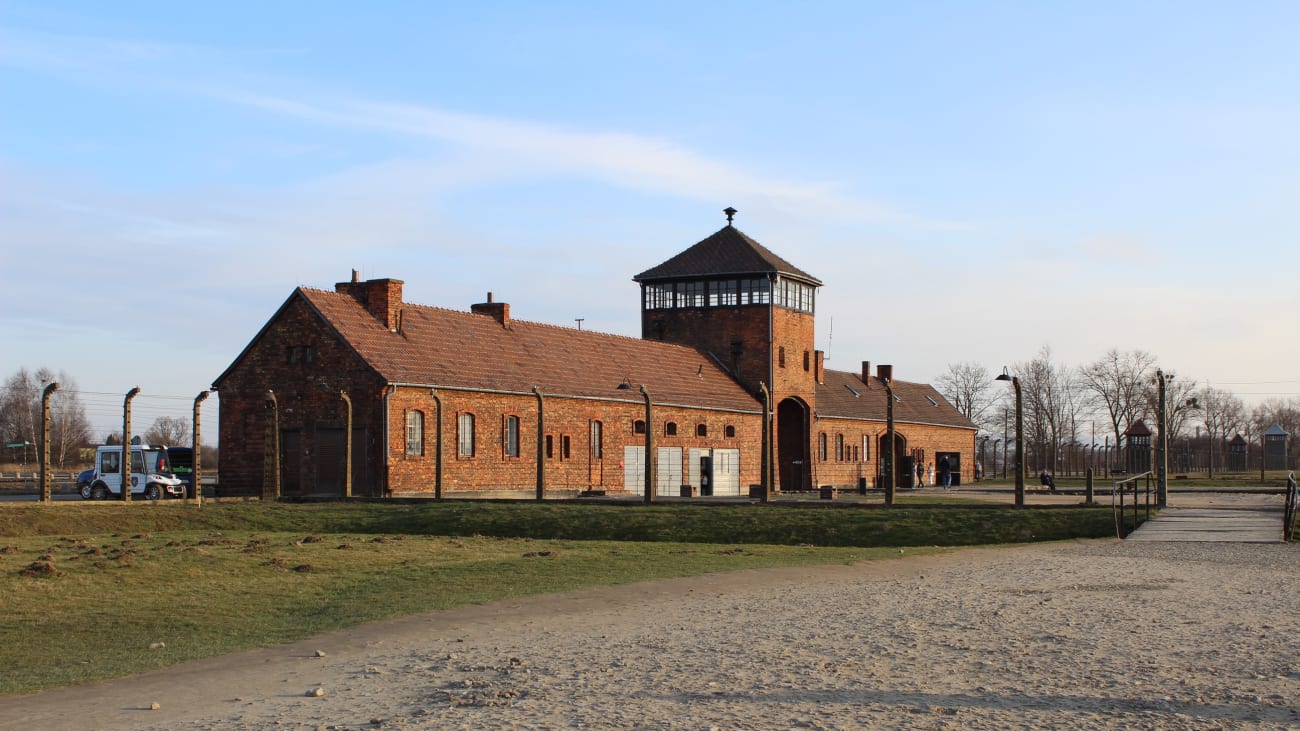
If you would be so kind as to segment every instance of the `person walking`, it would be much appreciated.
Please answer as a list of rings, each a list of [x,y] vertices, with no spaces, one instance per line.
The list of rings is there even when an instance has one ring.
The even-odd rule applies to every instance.
[[[924,463],[918,462],[915,469],[917,482],[917,487],[920,488],[925,486],[925,468]]]
[[[940,479],[943,489],[948,490],[951,486],[951,468],[950,463],[947,457],[943,457],[940,461],[939,466],[939,473]]]

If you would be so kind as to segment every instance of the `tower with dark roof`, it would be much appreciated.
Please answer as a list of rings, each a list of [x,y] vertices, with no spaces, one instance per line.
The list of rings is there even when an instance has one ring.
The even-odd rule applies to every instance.
[[[815,298],[821,281],[783,259],[732,225],[734,210],[728,209],[728,225],[664,262],[633,277],[641,286],[642,338],[684,344],[706,352],[756,396],[762,383],[768,386],[776,419],[776,443],[781,484],[810,486],[811,474],[801,468],[809,463],[809,419],[814,410],[816,387],[821,369],[821,354],[814,350]]]

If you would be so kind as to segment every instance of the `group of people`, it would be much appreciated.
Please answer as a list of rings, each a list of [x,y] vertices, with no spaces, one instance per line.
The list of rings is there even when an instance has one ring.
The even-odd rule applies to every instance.
[[[915,469],[916,475],[917,487],[923,487],[927,484],[935,484],[935,466],[932,462],[928,467],[922,462],[917,462]],[[950,489],[952,481],[951,465],[947,457],[942,457],[938,463],[939,485],[944,489]]]

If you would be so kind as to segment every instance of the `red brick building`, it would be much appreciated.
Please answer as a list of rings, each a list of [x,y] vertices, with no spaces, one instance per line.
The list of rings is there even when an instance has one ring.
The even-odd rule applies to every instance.
[[[928,385],[893,381],[887,365],[873,374],[824,371],[822,354],[813,348],[817,281],[733,227],[729,225],[673,258],[636,276],[642,292],[642,340],[512,319],[509,305],[489,298],[466,312],[405,303],[399,279],[339,282],[332,292],[298,287],[213,385],[220,392],[221,494],[306,495],[437,495],[453,493],[565,496],[590,490],[641,493],[649,470],[657,494],[676,494],[687,484],[695,495],[741,495],[762,481],[765,407],[770,411],[772,489],[795,490],[830,484],[845,487],[878,483],[881,450],[888,448],[886,378],[894,391],[895,449],[900,476],[909,456],[930,463],[947,456],[959,479],[972,477],[975,428]]]

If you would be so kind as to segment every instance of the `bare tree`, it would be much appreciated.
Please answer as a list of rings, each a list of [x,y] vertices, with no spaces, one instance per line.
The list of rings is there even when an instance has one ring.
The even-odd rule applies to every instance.
[[[164,416],[157,418],[143,436],[144,441],[149,444],[160,445],[178,445],[190,443],[190,420],[185,417],[170,417]]]
[[[1077,389],[1071,368],[1053,362],[1050,347],[1044,346],[1033,360],[1015,365],[1021,384],[1027,448],[1033,444],[1038,469],[1056,470],[1056,458],[1063,444],[1075,436],[1081,401],[1076,396]]]
[[[1242,401],[1230,392],[1208,386],[1198,391],[1197,400],[1200,407],[1211,450],[1208,473],[1213,478],[1214,462],[1213,452],[1215,441],[1225,441],[1229,435],[1239,430],[1245,417],[1245,410]]]
[[[1080,383],[1092,394],[1107,416],[1117,445],[1122,443],[1122,435],[1132,423],[1147,413],[1148,402],[1144,390],[1150,371],[1156,363],[1155,357],[1145,351],[1137,350],[1122,352],[1112,348],[1103,357],[1079,370]]]
[[[36,445],[40,423],[40,383],[37,377],[25,368],[21,368],[6,380],[0,398],[0,429],[4,434],[6,442]],[[34,453],[24,446],[21,457],[24,465]]]
[[[948,364],[948,370],[936,380],[936,388],[968,419],[987,431],[991,430],[996,405],[1003,396],[1000,389],[994,390],[994,381],[984,366],[972,362]]]
[[[64,467],[69,458],[74,458],[78,451],[90,442],[90,425],[76,387],[76,383],[72,376],[64,371],[60,371],[56,380],[61,384],[60,390],[55,392],[51,404],[51,459],[60,467]]]

